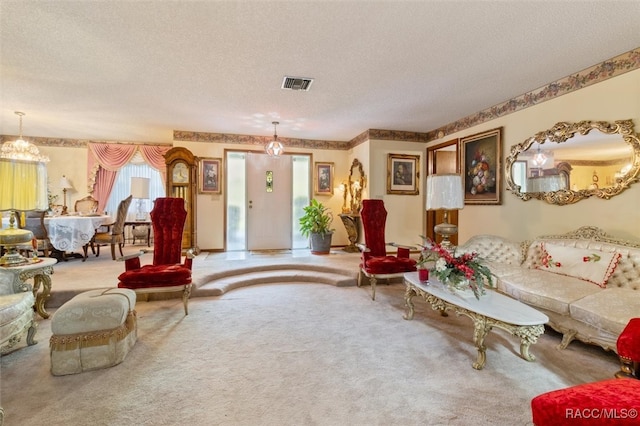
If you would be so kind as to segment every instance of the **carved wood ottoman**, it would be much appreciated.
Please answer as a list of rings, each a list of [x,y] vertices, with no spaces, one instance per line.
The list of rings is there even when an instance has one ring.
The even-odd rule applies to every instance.
[[[59,308],[52,317],[52,334],[50,342],[51,374],[56,375],[65,375],[114,366],[122,362],[137,340],[137,322],[135,309],[136,293],[130,289],[110,288],[89,291],[78,294]]]

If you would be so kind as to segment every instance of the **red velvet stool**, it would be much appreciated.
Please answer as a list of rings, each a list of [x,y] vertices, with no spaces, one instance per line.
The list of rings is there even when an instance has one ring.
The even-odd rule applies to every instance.
[[[619,378],[627,377],[632,378],[640,378],[638,370],[638,364],[640,361],[640,318],[632,318],[629,322],[618,338],[617,343],[617,351],[621,364],[621,370],[615,376]]]
[[[552,391],[536,396],[531,402],[533,422],[535,426],[612,425],[640,425],[640,380],[622,378],[624,379],[612,379],[591,383],[583,384],[568,388]]]

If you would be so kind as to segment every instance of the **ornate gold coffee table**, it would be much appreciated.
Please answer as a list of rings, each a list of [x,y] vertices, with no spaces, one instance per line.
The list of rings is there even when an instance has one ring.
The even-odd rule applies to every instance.
[[[474,324],[474,342],[478,352],[477,360],[473,363],[473,368],[479,370],[483,368],[486,362],[486,348],[484,344],[484,339],[494,326],[507,331],[521,339],[520,350],[521,356],[528,361],[534,361],[535,357],[529,353],[529,346],[537,342],[538,337],[544,333],[544,324],[549,320],[547,316],[531,307],[509,297],[490,289],[478,301],[471,292],[469,296],[453,293],[436,280],[431,279],[427,284],[419,281],[417,272],[410,272],[403,275],[406,287],[405,300],[407,311],[403,318],[410,321],[414,317],[414,307],[412,299],[416,295],[420,296],[431,305],[434,310],[439,310],[443,316],[447,316],[446,310],[452,310],[458,315],[464,315],[470,318]]]

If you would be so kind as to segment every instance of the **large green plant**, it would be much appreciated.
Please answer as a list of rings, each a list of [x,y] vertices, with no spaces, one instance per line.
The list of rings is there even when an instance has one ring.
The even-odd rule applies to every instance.
[[[312,234],[328,234],[334,232],[330,227],[333,220],[333,214],[329,209],[315,199],[312,199],[309,205],[303,208],[305,214],[299,219],[301,235],[308,237]]]

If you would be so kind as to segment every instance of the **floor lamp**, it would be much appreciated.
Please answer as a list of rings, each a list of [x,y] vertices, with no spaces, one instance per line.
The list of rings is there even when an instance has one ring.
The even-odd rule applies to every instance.
[[[47,181],[47,173],[46,164],[49,160],[46,156],[42,156],[36,146],[22,139],[22,117],[24,113],[16,112],[20,117],[20,137],[16,140],[3,143],[0,152],[0,203],[0,211],[11,211],[9,227],[0,231],[0,245],[8,251],[0,260],[0,266],[13,266],[27,263],[28,259],[19,254],[16,246],[32,242],[33,237],[32,231],[16,228],[16,211],[39,210],[48,210]]]
[[[449,210],[458,210],[464,207],[462,184],[462,179],[460,175],[456,174],[433,174],[427,176],[426,191],[426,210],[444,210],[443,223],[437,224],[434,228],[435,233],[442,237],[441,246],[450,251],[454,249],[453,245],[449,240],[450,236],[457,234],[458,230],[457,225],[449,223],[449,218],[448,214]]]

